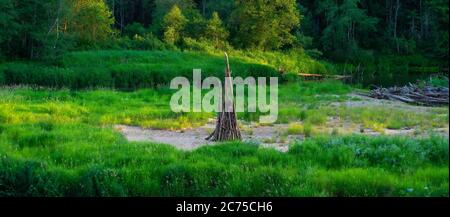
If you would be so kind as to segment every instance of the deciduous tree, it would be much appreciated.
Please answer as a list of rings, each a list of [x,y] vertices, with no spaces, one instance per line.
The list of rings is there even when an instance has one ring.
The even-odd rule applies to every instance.
[[[236,27],[233,29],[234,43],[240,47],[265,50],[276,49],[293,42],[294,38],[291,32],[293,28],[300,24],[300,17],[295,0],[236,0],[236,8],[232,14],[232,21],[231,26]]]
[[[165,15],[163,20],[164,36],[164,41],[167,43],[172,45],[179,41],[181,36],[181,33],[183,29],[186,24],[187,20],[180,9],[177,5],[174,5],[169,12]]]

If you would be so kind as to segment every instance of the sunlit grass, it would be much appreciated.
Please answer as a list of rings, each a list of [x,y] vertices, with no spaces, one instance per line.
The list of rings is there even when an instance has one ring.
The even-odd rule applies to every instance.
[[[289,153],[281,153],[272,149],[262,149],[253,144],[239,143],[229,143],[213,146],[206,146],[190,152],[184,152],[167,145],[144,143],[128,143],[116,132],[109,128],[94,127],[86,124],[41,124],[32,125],[26,124],[18,125],[0,124],[0,179],[2,184],[0,195],[7,196],[444,196],[448,194],[448,141],[441,137],[434,137],[419,139],[396,137],[322,137],[293,144]]]
[[[168,145],[129,142],[113,128],[117,124],[133,125],[148,128],[177,130],[205,125],[209,118],[215,118],[215,113],[175,113],[171,111],[168,102],[173,91],[165,88],[155,89],[142,89],[131,93],[106,89],[81,91],[20,88],[0,88],[0,195],[5,196],[443,196],[448,195],[448,138],[432,134],[426,137],[403,137],[350,135],[336,126],[329,126],[330,118],[381,131],[387,128],[398,129],[405,127],[427,128],[448,126],[448,107],[434,108],[424,112],[411,113],[399,108],[367,107],[348,107],[330,104],[348,99],[349,87],[335,82],[319,83],[296,83],[280,86],[280,104],[279,123],[289,123],[287,130],[280,135],[262,142],[271,143],[282,140],[288,135],[304,135],[305,140],[291,143],[288,153],[282,153],[273,149],[261,148],[255,144],[236,142],[203,147],[190,152],[183,152]],[[242,121],[258,120],[260,113],[238,114]],[[243,124],[242,131],[252,135],[252,129]]]

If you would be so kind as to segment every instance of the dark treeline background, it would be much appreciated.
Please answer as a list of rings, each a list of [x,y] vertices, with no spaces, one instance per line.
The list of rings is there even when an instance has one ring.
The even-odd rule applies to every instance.
[[[58,56],[66,51],[92,49],[181,49],[191,42],[206,42],[218,49],[240,49],[270,51],[300,49],[315,58],[324,58],[338,62],[348,61],[361,62],[379,55],[417,55],[437,61],[444,67],[448,67],[448,0],[325,0],[321,1],[303,0],[135,0],[0,0],[0,59],[10,59],[19,58],[38,59]]]

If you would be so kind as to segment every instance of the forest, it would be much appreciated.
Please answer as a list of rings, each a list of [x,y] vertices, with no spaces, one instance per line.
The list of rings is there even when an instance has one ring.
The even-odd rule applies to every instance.
[[[382,1],[370,0],[280,1],[188,0],[109,0],[105,1],[87,0],[52,0],[48,1],[28,0],[21,1],[1,0],[1,31],[0,40],[2,59],[38,59],[55,58],[69,51],[97,49],[122,49],[139,50],[172,49],[192,50],[215,49],[225,50],[236,49],[266,51],[281,51],[298,50],[316,58],[342,63],[369,65],[382,61],[383,56],[392,55],[406,57],[398,62],[416,63],[424,69],[413,69],[420,71],[439,71],[435,67],[448,68],[448,2],[443,0],[392,0]],[[367,70],[373,74],[377,70]]]
[[[449,4],[443,0],[107,0],[0,0],[0,196],[281,196],[448,196],[449,164],[448,122]],[[224,52],[228,53],[232,76],[275,77],[279,80],[278,120],[272,124],[257,123],[262,111],[237,113],[236,126],[242,135],[242,140],[208,143],[203,139],[213,132],[217,114],[213,112],[173,112],[168,105],[174,90],[168,88],[173,78],[180,76],[192,79],[192,69],[201,69],[204,76],[224,77]],[[428,102],[407,101],[408,97],[419,98]]]

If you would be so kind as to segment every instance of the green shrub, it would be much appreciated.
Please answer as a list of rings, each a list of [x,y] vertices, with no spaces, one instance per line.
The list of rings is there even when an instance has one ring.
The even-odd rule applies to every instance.
[[[287,130],[287,134],[290,135],[295,135],[302,134],[304,132],[304,128],[303,125],[296,123],[292,123],[294,124],[290,124]]]
[[[322,125],[326,124],[327,119],[327,115],[322,113],[318,113],[321,111],[309,111],[305,120],[305,121],[307,124],[316,125]]]

